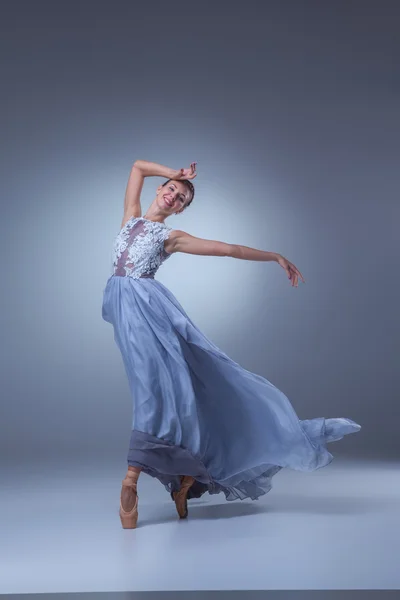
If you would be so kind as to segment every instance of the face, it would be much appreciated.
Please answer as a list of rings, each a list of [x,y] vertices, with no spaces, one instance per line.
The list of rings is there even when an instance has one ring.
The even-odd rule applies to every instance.
[[[191,193],[185,184],[177,180],[171,180],[164,186],[160,186],[157,190],[157,197],[159,201],[159,205],[167,214],[174,214],[182,211],[190,200]]]

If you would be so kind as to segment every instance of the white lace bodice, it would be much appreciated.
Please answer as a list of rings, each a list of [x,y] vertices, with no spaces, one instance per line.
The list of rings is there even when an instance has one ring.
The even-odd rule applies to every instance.
[[[156,222],[140,217],[132,217],[125,224],[115,239],[113,250],[113,274],[121,276],[127,276],[135,278],[139,278],[142,276],[153,276],[164,261],[171,256],[164,248],[164,242],[168,237],[172,228],[163,223]]]

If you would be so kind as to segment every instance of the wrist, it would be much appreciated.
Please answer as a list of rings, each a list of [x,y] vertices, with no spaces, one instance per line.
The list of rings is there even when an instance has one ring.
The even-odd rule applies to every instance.
[[[169,179],[176,179],[180,173],[180,170],[178,170],[170,168],[169,170],[169,174],[165,176]]]

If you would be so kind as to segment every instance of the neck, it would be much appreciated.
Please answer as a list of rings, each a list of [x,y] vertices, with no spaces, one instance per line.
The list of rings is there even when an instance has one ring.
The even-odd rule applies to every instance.
[[[164,222],[167,217],[156,210],[152,210],[151,207],[146,211],[146,213],[143,217],[143,218],[154,221],[155,222],[164,223]]]

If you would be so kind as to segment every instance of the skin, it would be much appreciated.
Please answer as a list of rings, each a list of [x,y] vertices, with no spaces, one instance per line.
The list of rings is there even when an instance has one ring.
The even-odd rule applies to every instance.
[[[190,167],[177,170],[152,162],[137,159],[132,167],[127,186],[124,201],[124,212],[121,229],[131,217],[141,217],[156,222],[164,223],[167,218],[172,215],[179,215],[184,211],[191,199],[191,193],[187,186],[180,180],[185,179],[192,180],[197,175],[195,162],[191,163]],[[165,250],[169,253],[181,252],[195,255],[224,256],[245,260],[264,261],[275,261],[284,269],[293,287],[298,287],[299,276],[305,284],[303,276],[294,264],[278,253],[259,250],[245,246],[200,238],[191,235],[181,230],[173,229],[164,244]],[[146,213],[142,216],[141,201],[141,193],[145,177],[156,176],[174,180],[163,186],[158,186],[155,197]],[[121,502],[124,509],[128,511],[133,508],[136,498],[136,492],[131,488],[123,487],[121,491]],[[128,473],[132,476],[138,477],[141,472],[140,468],[128,466]]]

